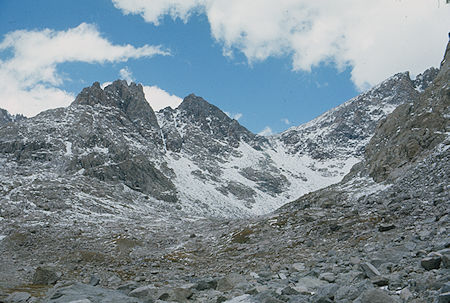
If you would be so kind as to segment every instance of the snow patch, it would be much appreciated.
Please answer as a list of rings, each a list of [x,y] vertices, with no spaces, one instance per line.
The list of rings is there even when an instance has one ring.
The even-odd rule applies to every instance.
[[[68,156],[69,157],[73,155],[72,150],[72,142],[66,141],[65,143],[66,149],[65,157],[66,156]]]

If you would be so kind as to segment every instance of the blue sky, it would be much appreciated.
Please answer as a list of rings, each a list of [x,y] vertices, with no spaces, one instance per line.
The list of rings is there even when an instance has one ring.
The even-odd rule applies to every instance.
[[[85,0],[71,1],[49,0],[0,0],[0,79],[4,87],[0,87],[0,107],[15,113],[24,113],[30,116],[44,109],[67,105],[81,89],[95,81],[104,83],[123,77],[144,84],[149,101],[155,108],[179,102],[179,98],[194,92],[228,113],[253,132],[278,132],[312,119],[327,110],[340,104],[396,72],[410,70],[414,76],[430,66],[438,66],[447,41],[447,31],[450,27],[449,5],[438,3],[434,6],[426,5],[426,1],[412,0],[407,5],[391,0],[383,0],[376,4],[363,1],[349,0],[350,8],[345,10],[329,1],[312,5],[307,0],[262,0],[258,3],[246,0],[169,0],[165,1],[139,0]],[[373,26],[367,12],[386,13],[384,26]]]

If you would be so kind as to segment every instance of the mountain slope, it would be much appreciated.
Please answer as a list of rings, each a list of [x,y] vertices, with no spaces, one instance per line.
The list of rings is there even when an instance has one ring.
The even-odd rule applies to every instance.
[[[450,110],[450,42],[439,73],[434,80],[414,101],[398,107],[377,127],[360,163],[341,182],[303,196],[293,202],[287,204],[271,214],[238,224],[221,233],[228,236],[204,245],[212,248],[210,254],[236,268],[245,268],[264,277],[273,274],[268,284],[284,285],[282,273],[287,277],[289,285],[301,294],[284,289],[280,296],[273,295],[276,299],[295,302],[448,302],[450,227],[449,211],[450,207]],[[258,294],[252,294],[248,302],[258,301]]]
[[[376,123],[397,105],[417,98],[417,86],[425,87],[434,74],[432,68],[414,82],[410,80],[407,73],[395,75],[375,88],[306,124],[289,130],[277,136],[266,138],[253,134],[215,106],[194,95],[188,95],[177,109],[167,108],[155,113],[145,99],[142,86],[117,80],[103,90],[97,82],[82,91],[69,108],[46,111],[33,118],[7,125],[0,129],[0,155],[4,164],[3,179],[17,171],[52,187],[47,180],[56,177],[66,179],[69,184],[73,178],[93,178],[102,191],[111,186],[123,185],[146,196],[154,203],[154,199],[176,204],[170,206],[187,213],[208,216],[240,217],[268,213],[296,197],[340,181],[353,165],[360,160],[365,145],[373,133]],[[17,179],[17,190],[26,189],[27,178]],[[70,199],[64,199],[61,204],[70,205]],[[3,180],[3,188],[9,187],[8,182]],[[9,122],[13,118],[5,114]]]

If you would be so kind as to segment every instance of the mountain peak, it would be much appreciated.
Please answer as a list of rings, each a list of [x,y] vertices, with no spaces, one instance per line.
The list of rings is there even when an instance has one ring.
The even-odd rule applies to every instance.
[[[201,97],[195,95],[195,94],[191,93],[183,99],[182,103],[180,104],[178,108],[185,111],[189,112],[193,114],[204,114],[208,113],[210,114],[212,113],[222,115],[220,114],[226,115],[219,108],[213,105]]]
[[[0,108],[0,126],[1,126],[10,122],[14,122],[26,119],[26,117],[20,114],[13,115],[8,112],[7,110],[3,109]]]
[[[80,94],[76,98],[72,105],[89,105],[93,106],[97,104],[115,107],[126,113],[133,122],[142,121],[140,122],[148,123],[153,126],[159,128],[154,111],[146,100],[142,85],[132,82],[128,85],[127,81],[123,80],[117,80],[102,89],[99,82],[95,82],[89,87],[84,88]]]

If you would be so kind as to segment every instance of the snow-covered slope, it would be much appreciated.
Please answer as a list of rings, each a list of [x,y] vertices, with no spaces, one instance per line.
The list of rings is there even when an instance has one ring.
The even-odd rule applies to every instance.
[[[316,174],[326,178],[329,183],[319,185],[322,187],[338,181],[347,173],[353,165],[362,159],[365,147],[373,135],[378,123],[394,110],[398,105],[416,100],[420,90],[428,86],[437,74],[437,69],[431,68],[420,75],[412,82],[408,72],[396,74],[373,88],[329,111],[309,122],[299,126],[290,128],[286,131],[272,137],[271,142],[277,149],[278,158],[307,159],[309,167],[313,168]]]
[[[5,212],[15,212],[22,208],[43,213],[56,210],[62,213],[89,213],[121,215],[140,207],[148,213],[166,209],[177,212],[205,216],[242,217],[267,213],[304,194],[340,181],[361,158],[364,147],[373,134],[376,124],[399,104],[412,101],[418,94],[417,87],[425,87],[430,75],[413,82],[406,73],[396,75],[369,91],[328,112],[308,123],[269,138],[255,135],[210,103],[194,95],[188,95],[177,109],[167,108],[155,113],[147,103],[140,85],[117,81],[103,89],[96,83],[81,92],[71,106],[44,112],[32,118],[0,126],[0,199]]]

